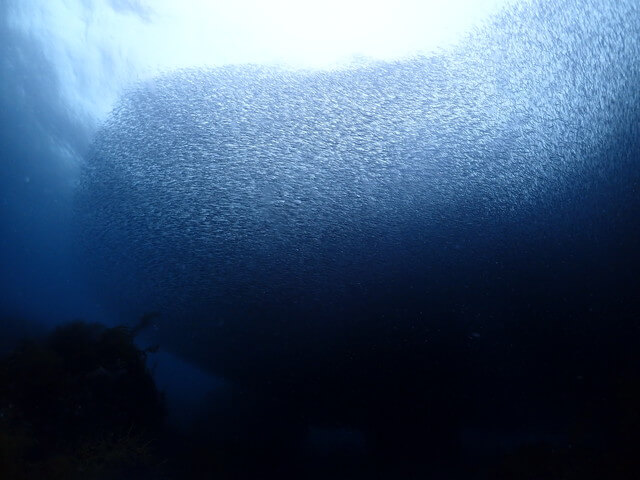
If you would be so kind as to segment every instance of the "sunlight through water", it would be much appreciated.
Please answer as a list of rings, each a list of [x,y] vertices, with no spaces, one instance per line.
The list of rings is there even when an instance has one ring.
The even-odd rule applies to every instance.
[[[347,2],[335,0],[317,2],[240,0],[232,2],[157,0],[67,0],[55,2],[28,1],[10,3],[9,18],[13,26],[36,40],[56,71],[68,102],[75,110],[99,121],[111,110],[116,99],[128,86],[162,73],[188,67],[217,66],[231,64],[277,64],[295,68],[327,68],[370,60],[392,60],[428,53],[452,45],[511,0],[455,0],[444,2],[433,0],[366,1],[360,0]]]

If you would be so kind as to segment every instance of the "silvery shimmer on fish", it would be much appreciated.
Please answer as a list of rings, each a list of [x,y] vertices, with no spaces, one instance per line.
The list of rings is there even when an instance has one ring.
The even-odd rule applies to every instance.
[[[234,66],[174,71],[135,86],[122,97],[97,135],[87,159],[77,199],[78,237],[82,249],[89,252],[87,267],[96,290],[123,312],[157,309],[180,318],[198,305],[216,309],[220,322],[280,302],[326,305],[369,292],[401,275],[431,271],[448,256],[481,255],[482,246],[518,242],[507,228],[547,210],[552,224],[554,210],[599,183],[619,176],[624,183],[637,160],[622,145],[612,155],[611,144],[630,131],[638,130],[640,7],[636,1],[558,1],[529,2],[511,8],[455,47],[432,56],[328,71],[304,71],[256,66]]]

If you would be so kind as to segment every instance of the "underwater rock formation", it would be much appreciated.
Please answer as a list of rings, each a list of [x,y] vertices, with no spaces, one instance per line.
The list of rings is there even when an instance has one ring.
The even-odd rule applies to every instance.
[[[160,461],[154,458],[151,444],[164,429],[164,402],[146,365],[146,353],[133,345],[137,330],[124,327],[106,328],[98,324],[75,322],[57,328],[44,338],[26,341],[12,352],[0,358],[0,477],[21,480],[36,478],[99,479],[124,478],[157,478]]]

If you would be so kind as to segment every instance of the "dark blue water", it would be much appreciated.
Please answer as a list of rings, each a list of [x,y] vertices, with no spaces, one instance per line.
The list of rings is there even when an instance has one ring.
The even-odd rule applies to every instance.
[[[158,312],[135,336],[138,348],[155,347],[144,356],[159,389],[166,393],[167,421],[157,438],[168,472],[198,478],[357,478],[635,478],[638,473],[640,374],[638,343],[640,331],[640,6],[633,0],[613,2],[538,1],[508,10],[454,48],[433,56],[326,71],[298,71],[258,66],[189,69],[166,73],[130,88],[95,132],[57,104],[56,86],[46,85],[47,62],[5,24],[2,31],[2,140],[1,347],[9,351],[19,339],[76,318],[132,327],[143,313]],[[44,160],[60,135],[83,157],[80,162],[54,168]]]

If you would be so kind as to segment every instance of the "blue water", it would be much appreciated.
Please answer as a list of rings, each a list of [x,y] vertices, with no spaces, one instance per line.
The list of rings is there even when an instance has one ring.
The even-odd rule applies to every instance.
[[[534,2],[509,9],[460,44],[433,56],[320,71],[263,66],[196,68],[167,72],[126,90],[104,123],[93,129],[67,114],[53,86],[43,81],[48,61],[3,24],[0,126],[2,173],[0,347],[10,349],[20,336],[79,317],[112,325],[130,323],[147,311],[161,313],[138,340],[141,345],[159,344],[162,354],[148,356],[159,386],[166,391],[172,426],[224,446],[238,441],[239,463],[259,465],[266,454],[279,476],[294,463],[298,474],[324,462],[336,471],[386,475],[447,472],[447,464],[458,462],[445,479],[520,447],[540,443],[564,450],[574,444],[577,413],[593,407],[595,421],[585,445],[605,449],[618,442],[613,425],[626,407],[611,400],[622,377],[638,384],[640,189],[640,8],[635,0],[578,2],[559,0]],[[80,162],[46,162],[61,136],[82,156]]]

